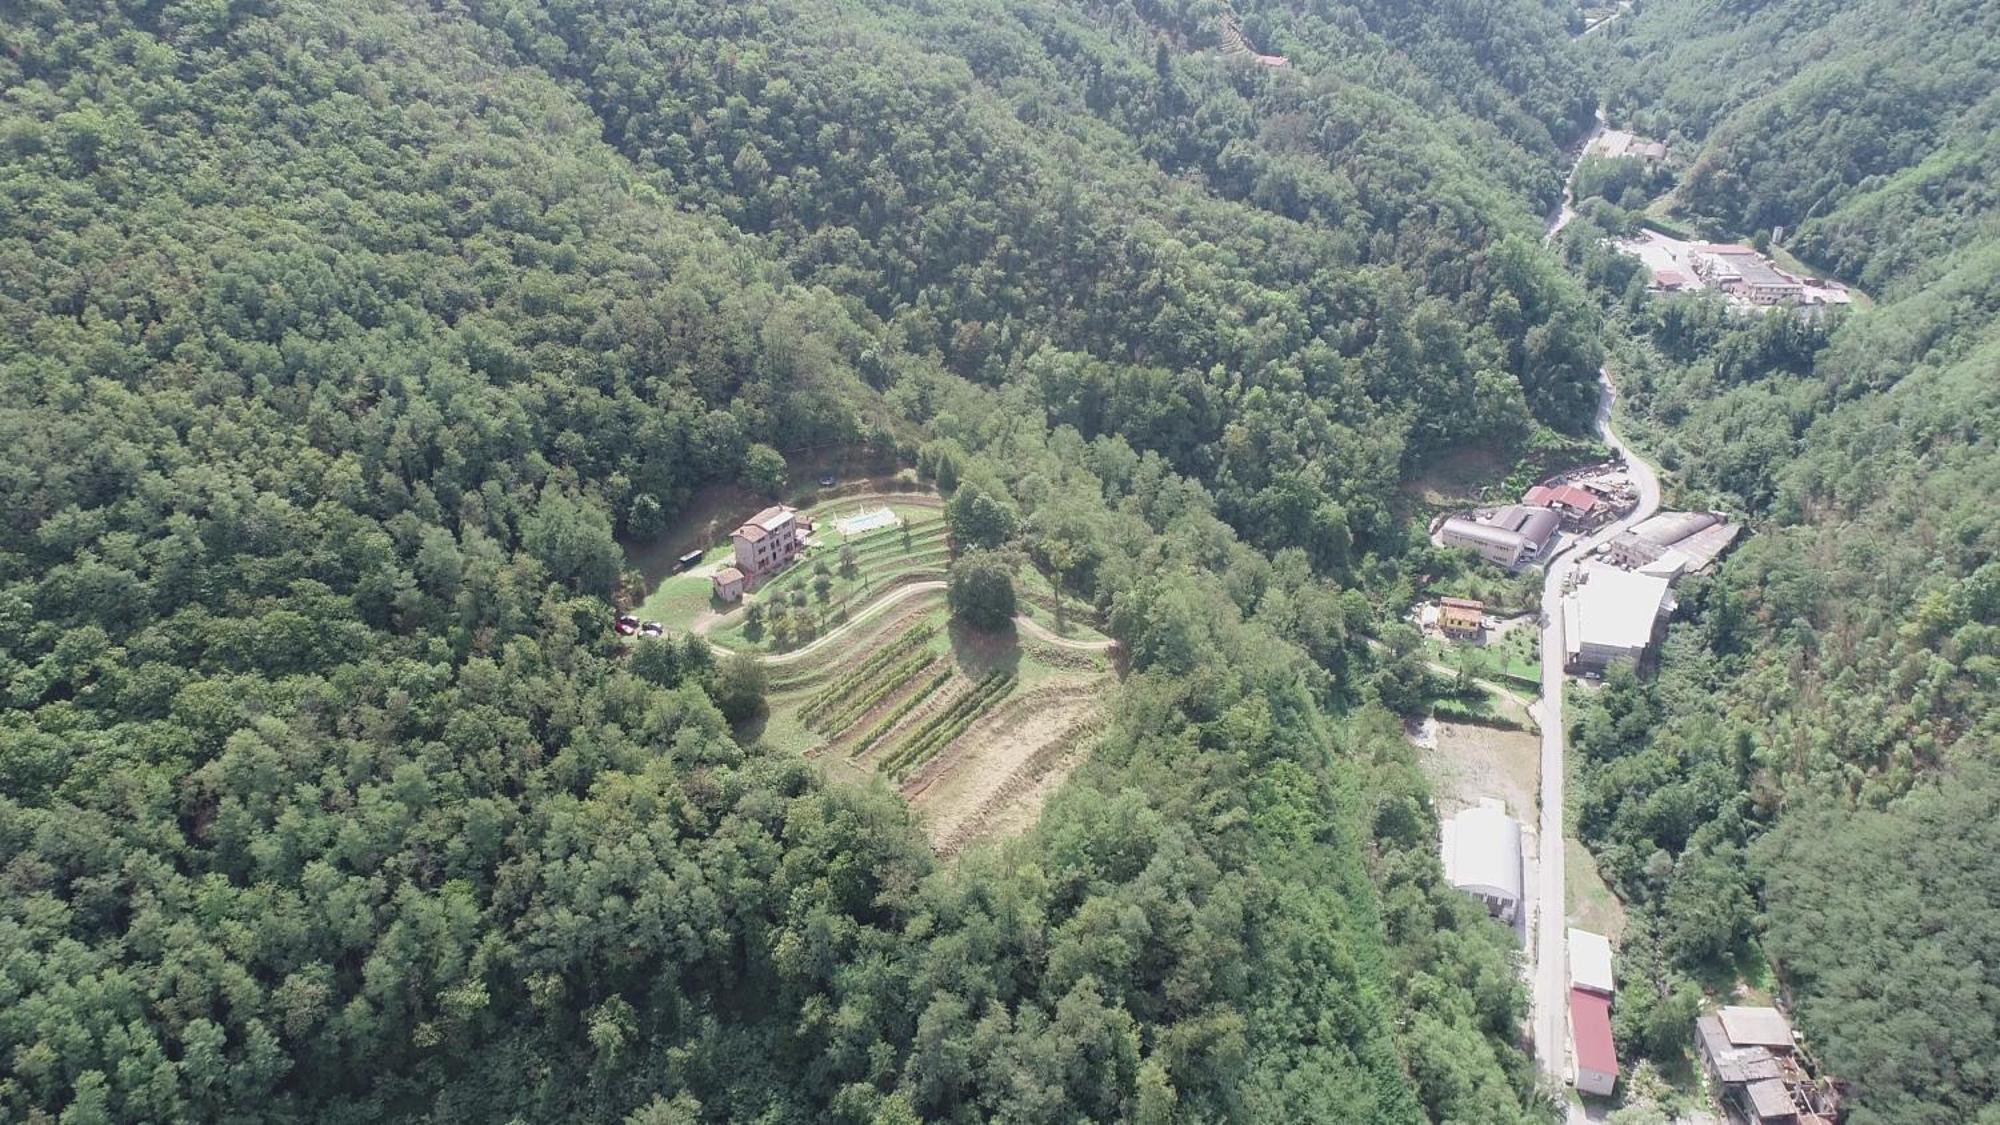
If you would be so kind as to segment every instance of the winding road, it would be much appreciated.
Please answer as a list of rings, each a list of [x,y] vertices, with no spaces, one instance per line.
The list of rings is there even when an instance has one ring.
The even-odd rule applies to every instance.
[[[1597,430],[1623,461],[1639,495],[1633,511],[1587,537],[1570,543],[1548,560],[1543,594],[1542,653],[1542,695],[1534,712],[1541,729],[1539,843],[1539,875],[1535,901],[1536,960],[1532,985],[1534,1038],[1537,1061],[1543,1071],[1559,1079],[1567,1078],[1568,1059],[1564,808],[1566,733],[1563,712],[1565,641],[1561,599],[1584,553],[1656,513],[1661,503],[1658,472],[1620,439],[1610,423],[1616,392],[1607,371],[1601,370]]]

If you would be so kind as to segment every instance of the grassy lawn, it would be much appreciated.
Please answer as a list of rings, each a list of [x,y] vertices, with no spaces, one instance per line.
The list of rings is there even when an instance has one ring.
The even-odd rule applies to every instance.
[[[917,569],[941,571],[945,564],[944,527],[940,513],[935,507],[886,503],[908,526],[907,549],[903,529],[889,528],[861,534],[850,545],[835,525],[835,518],[885,504],[841,498],[804,512],[819,522],[814,533],[815,546],[757,592],[756,599],[770,605],[787,599],[795,592],[805,594],[807,610],[830,627],[837,622],[844,609],[860,609],[878,585]],[[726,543],[707,550],[698,566],[665,578],[633,612],[642,619],[661,621],[671,632],[687,631],[705,612],[723,614],[740,608],[714,599],[709,572],[734,560],[733,547]],[[754,648],[741,635],[742,614],[737,613],[734,620],[716,631],[715,640],[726,645]],[[824,603],[813,589],[814,563],[824,562],[834,580]],[[839,573],[842,548],[851,545],[855,553],[855,574],[850,578]]]
[[[1536,629],[1525,625],[1514,628],[1498,641],[1482,646],[1427,637],[1426,643],[1435,661],[1455,669],[1464,664],[1475,678],[1491,680],[1505,686],[1531,692],[1538,690],[1540,682],[1539,643]]]
[[[1017,601],[1019,612],[1058,635],[1070,639],[1093,642],[1107,639],[1106,635],[1092,625],[1089,619],[1093,612],[1091,605],[1068,591],[1063,596],[1065,619],[1062,628],[1058,629],[1055,612],[1045,602],[1052,603],[1055,596],[1052,582],[1033,565],[1023,567],[1016,580],[1020,595]]]
[[[1571,837],[1565,839],[1565,891],[1569,923],[1578,928],[1602,934],[1617,942],[1624,928],[1624,910],[1622,904],[1600,875],[1594,858],[1579,840]]]
[[[688,571],[674,574],[661,582],[633,612],[642,619],[660,621],[673,631],[684,631],[703,610],[729,608],[713,598],[711,580],[706,576],[709,567],[725,564],[734,557],[732,547],[725,545],[712,548],[704,553],[701,563]]]

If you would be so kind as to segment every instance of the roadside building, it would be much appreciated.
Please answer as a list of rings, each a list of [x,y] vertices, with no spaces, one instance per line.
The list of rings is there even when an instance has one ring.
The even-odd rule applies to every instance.
[[[746,576],[736,566],[725,566],[720,568],[711,576],[712,588],[715,597],[725,602],[732,603],[740,600],[744,591]]]
[[[1657,576],[1600,566],[1579,567],[1575,587],[1562,598],[1566,668],[1573,672],[1599,672],[1619,663],[1636,664],[1641,660],[1673,608],[1668,580]]]
[[[1520,823],[1507,813],[1503,802],[1492,798],[1482,798],[1479,803],[1442,822],[1442,850],[1447,879],[1453,886],[1481,901],[1492,915],[1511,925],[1516,919],[1522,900],[1522,835]]]
[[[1750,247],[1732,244],[1696,243],[1689,248],[1690,263],[1697,275],[1716,288],[1759,305],[1797,303],[1804,295],[1804,285],[1797,279],[1776,269],[1765,257]]]
[[[1543,554],[1560,530],[1561,516],[1550,509],[1526,505],[1512,505],[1480,517],[1453,516],[1445,521],[1440,529],[1440,540],[1445,547],[1471,549],[1488,561],[1512,570],[1532,562]]]
[[[1523,504],[1554,509],[1560,514],[1577,521],[1585,521],[1592,517],[1603,503],[1603,499],[1587,488],[1567,483],[1539,484],[1529,489],[1523,498]]]
[[[1742,528],[1716,512],[1665,512],[1652,517],[1606,544],[1604,554],[1606,560],[1618,566],[1673,580],[1686,573],[1698,572],[1713,563],[1737,538]]]
[[[795,509],[781,505],[774,505],[759,512],[732,533],[736,567],[748,580],[754,580],[784,567],[798,554],[807,531],[801,524]]]
[[[1446,520],[1440,529],[1440,540],[1444,546],[1472,550],[1486,561],[1511,570],[1521,563],[1526,547],[1525,540],[1516,533],[1463,516],[1453,516]]]
[[[1577,1090],[1597,1096],[1610,1096],[1615,1088],[1619,1071],[1610,1018],[1611,1001],[1609,997],[1581,988],[1572,988],[1570,992],[1570,1017]]]
[[[1614,994],[1613,956],[1609,940],[1604,935],[1572,928],[1567,931],[1571,987],[1582,989],[1608,997]]]
[[[1831,1083],[1814,1077],[1785,1016],[1775,1008],[1732,1006],[1696,1019],[1696,1043],[1701,1060],[1725,1106],[1751,1125],[1832,1125],[1839,1117],[1839,1095]]]
[[[1440,600],[1438,616],[1438,627],[1444,635],[1455,639],[1478,640],[1484,633],[1484,606],[1480,601],[1443,596]]]

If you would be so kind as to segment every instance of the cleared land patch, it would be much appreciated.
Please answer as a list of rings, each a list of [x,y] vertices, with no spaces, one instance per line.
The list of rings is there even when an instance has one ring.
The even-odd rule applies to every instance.
[[[726,605],[709,597],[709,574],[731,556],[727,545],[710,549],[699,565],[663,581],[637,612],[678,632],[695,632],[720,648],[757,654],[769,670],[769,713],[758,736],[765,744],[813,759],[835,776],[884,778],[920,811],[938,852],[949,855],[984,837],[1020,831],[1033,822],[1048,795],[1081,762],[1103,727],[1105,701],[1118,676],[1111,641],[1092,625],[1086,605],[1066,595],[1060,630],[1056,628],[1055,591],[1046,577],[1024,567],[1019,579],[1026,621],[1000,635],[979,634],[950,622],[944,604],[944,573],[950,558],[939,499],[931,496],[862,494],[836,498],[805,512],[816,521],[805,556],[764,582],[745,606]]]

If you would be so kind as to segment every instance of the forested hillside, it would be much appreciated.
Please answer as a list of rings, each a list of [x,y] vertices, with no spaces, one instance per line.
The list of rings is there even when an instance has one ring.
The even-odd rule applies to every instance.
[[[1956,265],[1967,247],[2000,236],[1994,184],[2000,177],[2000,9],[1979,0],[1945,0],[1913,10],[1888,0],[1791,0],[1748,7],[1714,0],[1648,3],[1608,38],[1607,112],[1654,135],[1672,136],[1696,155],[1677,197],[1682,208],[1742,236],[1784,225],[1799,255],[1873,291],[1935,281]]]
[[[1404,473],[1455,442],[1508,443],[1589,417],[1598,313],[1531,243],[1580,100],[1551,12],[1516,2],[1504,47],[1478,48],[1471,10],[1408,25],[1373,7],[1244,13],[1299,64],[1267,72],[1207,49],[1215,12],[1026,2],[991,5],[258,4],[39,5],[0,12],[0,691],[0,1116],[23,1121],[1516,1121],[1544,1112],[1517,1039],[1523,1001],[1510,936],[1440,880],[1432,809],[1360,639],[1376,610],[1343,580],[1404,536],[1384,497]],[[864,443],[953,473],[1016,512],[1029,555],[1060,552],[1131,658],[1102,744],[1023,840],[943,865],[886,789],[832,784],[724,720],[755,707],[754,687],[691,640],[677,659],[631,663],[605,626],[630,580],[618,539],[657,535],[704,485],[759,477],[782,452]]]
[[[2000,975],[1979,950],[2000,942],[2000,909],[1970,873],[1991,867],[1980,824],[1997,791],[1990,763],[2000,729],[2000,532],[1990,482],[2000,479],[2000,214],[1990,194],[1992,155],[1999,150],[1992,6],[1780,3],[1753,8],[1688,1],[1647,5],[1604,44],[1614,113],[1692,148],[1675,205],[1715,234],[1745,238],[1785,223],[1795,252],[1876,290],[1882,304],[1824,321],[1731,315],[1717,302],[1645,297],[1635,263],[1593,243],[1636,217],[1598,202],[1569,234],[1568,253],[1600,287],[1626,340],[1613,359],[1644,438],[1682,477],[1687,499],[1748,512],[1757,532],[1714,580],[1691,588],[1656,682],[1618,681],[1578,726],[1582,831],[1636,911],[1623,962],[1634,987],[1619,1017],[1642,1052],[1679,1056],[1696,995],[1771,963],[1829,1070],[1854,1083],[1856,1124],[1988,1121],[2000,1094]]]

